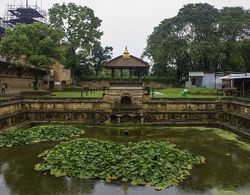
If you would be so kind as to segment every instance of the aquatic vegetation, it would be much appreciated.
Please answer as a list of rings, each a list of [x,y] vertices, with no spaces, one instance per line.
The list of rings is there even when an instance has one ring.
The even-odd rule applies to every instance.
[[[136,143],[129,143],[127,149],[123,144],[114,142],[91,139],[78,139],[68,142],[62,143],[49,150],[48,150],[38,156],[44,159],[42,163],[35,165],[35,169],[39,171],[49,171],[51,175],[55,175],[56,177],[65,176],[69,176],[84,179],[104,179],[108,183],[118,179],[124,182],[131,182],[132,185],[141,185],[152,186],[157,190],[167,189],[169,186],[176,185],[185,179],[190,173],[190,171],[194,165],[199,165],[205,162],[205,158],[203,157],[192,154],[184,150],[180,150],[174,145],[167,142],[153,141],[144,141]]]
[[[234,143],[242,149],[246,151],[250,151],[250,143],[245,142],[241,140],[240,141],[240,136],[239,136],[236,134],[235,133],[220,129],[216,128],[214,128],[196,127],[197,128],[192,128],[199,131],[209,131],[213,133],[221,138],[225,140],[230,141],[233,143]]]
[[[20,145],[24,145],[41,142],[46,141],[59,141],[78,136],[85,133],[84,129],[73,127],[74,126],[62,125],[49,125],[47,126],[39,126],[26,129],[17,129],[19,130],[1,132],[0,135],[0,148],[5,146],[10,147]]]

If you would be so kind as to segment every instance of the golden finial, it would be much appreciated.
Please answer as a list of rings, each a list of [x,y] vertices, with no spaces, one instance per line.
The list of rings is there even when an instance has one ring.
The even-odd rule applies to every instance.
[[[123,54],[123,58],[130,58],[130,55],[128,51],[127,47],[127,45]]]

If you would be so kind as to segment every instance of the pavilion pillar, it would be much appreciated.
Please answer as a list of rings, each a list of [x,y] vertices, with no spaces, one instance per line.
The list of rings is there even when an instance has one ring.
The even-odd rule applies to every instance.
[[[117,118],[117,123],[120,124],[121,122],[121,115],[118,115]]]
[[[120,78],[122,82],[123,78],[123,69],[120,69],[121,73],[120,77],[121,75],[121,78]]]
[[[141,81],[141,70],[139,70],[138,77],[139,81]]]
[[[129,69],[129,79],[131,83],[132,77],[132,69]]]
[[[244,98],[245,95],[245,80],[243,78],[243,91],[242,94]]]
[[[116,79],[115,78],[115,71],[112,67],[112,80]]]

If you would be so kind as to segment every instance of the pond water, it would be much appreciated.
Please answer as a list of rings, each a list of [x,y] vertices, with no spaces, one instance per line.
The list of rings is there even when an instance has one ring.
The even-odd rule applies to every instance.
[[[171,187],[165,190],[157,191],[152,187],[134,186],[125,183],[119,182],[111,184],[107,184],[103,181],[99,180],[83,180],[66,177],[57,178],[45,173],[34,171],[34,165],[42,160],[36,157],[45,150],[53,147],[56,143],[44,143],[0,149],[0,195],[17,194],[24,195],[29,194],[42,195],[63,194],[100,195],[144,195],[181,194],[250,194],[250,142],[247,138],[237,137],[231,133],[219,129],[198,127],[174,128],[155,127],[139,128],[130,128],[128,139],[130,141],[138,141],[148,139],[167,141],[176,144],[178,148],[187,150],[195,154],[204,156],[206,159],[206,163],[200,166],[196,166],[192,169],[191,174],[187,179],[178,186]],[[124,128],[84,127],[86,131],[85,137],[117,141],[124,143],[125,139],[123,134]]]

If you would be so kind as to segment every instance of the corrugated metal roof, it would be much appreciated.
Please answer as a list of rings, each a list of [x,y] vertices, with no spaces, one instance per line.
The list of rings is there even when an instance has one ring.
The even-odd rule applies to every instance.
[[[241,74],[232,74],[219,78],[219,79],[223,80],[227,80],[242,79],[250,79],[250,73],[243,73]]]

